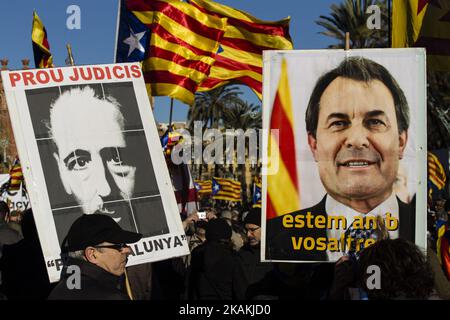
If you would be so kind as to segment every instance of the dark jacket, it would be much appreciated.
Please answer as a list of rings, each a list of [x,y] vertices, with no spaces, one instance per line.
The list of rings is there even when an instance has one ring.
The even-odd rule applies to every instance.
[[[282,221],[283,217],[282,216],[269,220],[267,224],[266,239],[266,260],[291,261],[327,261],[327,255],[326,251],[310,250],[312,251],[300,250],[293,250],[292,237],[296,238],[301,237],[305,238],[310,237],[314,239],[321,237],[327,239],[327,233],[326,229],[293,228],[287,229],[283,227]],[[397,198],[399,209],[399,237],[414,242],[415,236],[415,215],[414,206],[403,203]],[[316,205],[309,208],[297,211],[291,214],[294,218],[298,215],[306,215],[308,211],[315,217],[320,216],[324,216],[326,221],[327,214],[325,208],[326,196]]]
[[[49,296],[49,300],[129,300],[129,297],[120,290],[121,277],[116,276],[93,264],[83,260],[69,258],[62,272],[61,280]],[[81,275],[80,288],[69,289],[67,284],[74,284],[73,277],[75,273],[67,273],[67,267],[73,265],[80,267]]]
[[[190,282],[189,280],[190,299],[207,300],[230,300],[235,299],[240,300],[245,298],[246,280],[236,252],[232,249],[230,245],[216,241],[212,242],[207,241],[192,251]]]
[[[248,286],[246,292],[246,298],[251,299],[269,295],[272,294],[266,288],[263,280],[269,272],[273,271],[273,264],[269,262],[261,262],[260,246],[251,246],[247,244],[240,249],[238,253],[239,258],[244,271]]]
[[[1,249],[3,245],[8,245],[16,243],[22,239],[22,237],[19,232],[11,228],[8,224],[0,222],[0,258],[1,256]]]
[[[127,273],[128,279],[130,286],[132,295],[134,300],[151,300],[152,280],[152,263],[144,263],[137,265],[127,267]]]
[[[2,258],[0,260],[0,268],[2,275],[2,282],[1,291],[7,296],[9,300],[45,300],[48,296],[54,286],[49,280],[44,258],[40,244],[37,238],[34,242],[24,239],[17,243],[4,246]]]
[[[3,254],[0,260],[0,268],[2,275],[2,285],[0,289],[10,300],[46,300],[54,285],[49,282],[45,261],[37,233],[33,217],[31,213],[25,213],[22,221],[23,239],[16,243],[3,246]],[[13,232],[18,235],[17,231],[11,230]]]

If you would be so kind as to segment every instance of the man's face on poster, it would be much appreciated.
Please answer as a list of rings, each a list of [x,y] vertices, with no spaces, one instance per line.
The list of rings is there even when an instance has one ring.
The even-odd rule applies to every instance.
[[[56,111],[52,117],[52,128],[53,138],[57,146],[58,152],[53,155],[57,161],[62,182],[66,192],[74,196],[79,204],[83,206],[83,213],[90,214],[96,211],[114,216],[115,212],[112,206],[118,201],[131,198],[134,191],[136,167],[126,163],[124,158],[126,145],[123,129],[123,117],[118,107],[107,101],[92,98],[91,103],[72,107],[67,106],[63,109]],[[116,218],[117,223],[120,218]]]
[[[321,180],[327,192],[337,200],[348,199],[355,199],[362,200],[375,197],[386,198],[392,193],[392,189],[407,140],[407,133],[404,131],[399,134],[393,97],[388,88],[380,80],[373,80],[369,82],[363,82],[341,77],[338,77],[331,82],[321,96],[316,136],[309,134],[308,139],[309,144],[317,163]]]

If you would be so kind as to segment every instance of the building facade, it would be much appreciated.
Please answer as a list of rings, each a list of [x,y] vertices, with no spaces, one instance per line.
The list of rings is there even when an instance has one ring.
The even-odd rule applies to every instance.
[[[18,155],[12,127],[7,105],[1,77],[0,78],[0,173],[8,173],[11,166]],[[8,59],[0,59],[1,67],[0,73],[4,71],[8,70]],[[23,65],[23,69],[28,69],[29,60],[25,59],[22,61]]]

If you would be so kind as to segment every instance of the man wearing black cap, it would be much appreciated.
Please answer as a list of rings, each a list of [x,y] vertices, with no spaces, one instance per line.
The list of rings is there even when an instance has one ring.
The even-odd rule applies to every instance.
[[[273,266],[272,263],[265,263],[261,262],[260,248],[261,236],[261,209],[257,208],[253,208],[247,215],[244,220],[244,224],[247,234],[248,242],[239,250],[238,254],[240,259],[247,279],[248,287],[246,293],[246,299],[254,299],[263,298],[263,296],[268,294],[267,290],[263,290],[264,280],[267,274],[273,270]]]
[[[68,253],[68,258],[62,273],[61,280],[49,296],[50,300],[128,300],[127,296],[118,289],[127,262],[127,258],[131,251],[127,244],[136,242],[143,238],[141,234],[123,230],[111,217],[101,214],[93,214],[91,215],[83,215],[73,223],[63,243],[62,253]],[[80,280],[77,286],[76,275],[76,270],[80,271]]]

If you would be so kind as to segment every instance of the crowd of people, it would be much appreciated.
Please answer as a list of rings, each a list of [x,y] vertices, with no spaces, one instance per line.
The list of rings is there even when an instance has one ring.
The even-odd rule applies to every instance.
[[[59,283],[50,283],[31,208],[26,210],[18,228],[18,223],[8,221],[9,209],[5,203],[0,202],[0,264],[1,276],[0,295],[2,299],[15,300],[71,299],[158,300],[278,300],[293,299],[316,300],[435,299],[450,299],[450,282],[439,261],[436,251],[436,224],[448,223],[449,208],[440,200],[428,210],[428,246],[426,254],[413,243],[403,239],[383,239],[364,249],[356,260],[353,256],[344,256],[336,263],[289,263],[261,262],[261,209],[253,208],[247,211],[227,209],[219,210],[204,208],[207,217],[202,219],[196,213],[189,215],[183,222],[191,254],[186,256],[155,262],[126,267],[127,257],[132,253],[129,245],[141,239],[141,234],[123,230],[112,218],[102,214],[83,215],[73,223],[62,246],[62,253],[65,263]],[[379,284],[373,282],[372,266],[379,268]],[[71,279],[74,265],[80,269],[81,279]]]

